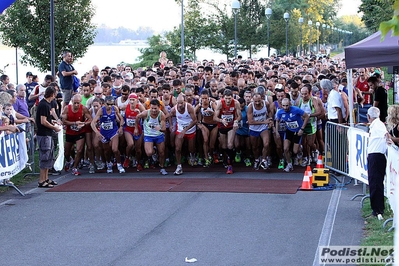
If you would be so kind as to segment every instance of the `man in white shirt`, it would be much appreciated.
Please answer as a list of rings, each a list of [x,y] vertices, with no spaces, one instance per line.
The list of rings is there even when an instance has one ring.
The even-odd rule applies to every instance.
[[[388,132],[383,122],[379,119],[380,111],[377,107],[370,107],[367,112],[368,121],[370,122],[369,139],[367,150],[368,158],[367,156],[368,175],[370,195],[370,201],[372,210],[372,215],[377,216],[379,220],[383,219],[382,215],[385,207],[384,202],[384,179],[386,167],[386,163],[387,163],[385,154],[387,150],[387,146]]]
[[[329,91],[329,93],[327,101],[327,112],[328,120],[335,123],[344,123],[344,118],[343,113],[344,106],[342,98],[338,90],[338,88],[334,88],[334,87],[331,81],[327,79],[323,79],[320,83],[321,88]]]

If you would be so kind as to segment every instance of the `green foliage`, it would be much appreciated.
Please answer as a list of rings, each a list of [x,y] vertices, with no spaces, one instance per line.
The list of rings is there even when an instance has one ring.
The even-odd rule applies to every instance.
[[[0,17],[0,29],[3,44],[12,47],[17,47],[23,50],[24,54],[21,60],[23,64],[30,64],[42,71],[51,71],[50,48],[50,1],[46,0],[18,0],[3,13]],[[91,0],[65,0],[63,1],[54,1],[54,23],[55,45],[55,54],[60,55],[63,50],[68,49],[73,52],[75,58],[83,57],[87,51],[88,46],[92,44],[96,34],[95,27],[91,22],[94,12],[94,8],[91,4]]]
[[[379,29],[381,32],[381,39],[383,40],[388,32],[391,30],[392,30],[392,34],[395,36],[399,36],[399,0],[396,0],[393,6],[394,11],[394,15],[391,20],[387,21],[381,22]]]
[[[144,67],[152,67],[154,63],[159,61],[159,56],[162,51],[165,51],[168,59],[173,60],[173,62],[180,62],[180,56],[174,47],[169,44],[168,40],[160,35],[154,35],[148,39],[149,47],[140,49],[141,55],[139,58],[140,62],[132,65],[133,68]]]
[[[392,18],[393,10],[393,5],[395,0],[362,0],[362,3],[359,8],[359,12],[363,12],[362,20],[367,28],[372,32],[378,31],[381,22],[386,21]]]

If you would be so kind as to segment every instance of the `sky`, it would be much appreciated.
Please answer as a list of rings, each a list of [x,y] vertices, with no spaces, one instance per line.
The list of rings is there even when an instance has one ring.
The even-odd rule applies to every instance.
[[[164,31],[168,31],[172,30],[174,26],[180,25],[181,17],[181,5],[177,4],[175,0],[147,0],[142,1],[128,0],[115,0],[111,1],[107,0],[97,0],[92,2],[96,9],[96,14],[93,19],[92,22],[99,25],[104,24],[109,27],[113,28],[120,27],[130,28],[134,29],[140,27],[148,27],[153,29],[157,33]],[[341,0],[342,7],[339,9],[338,16],[347,15],[355,15],[362,0]]]

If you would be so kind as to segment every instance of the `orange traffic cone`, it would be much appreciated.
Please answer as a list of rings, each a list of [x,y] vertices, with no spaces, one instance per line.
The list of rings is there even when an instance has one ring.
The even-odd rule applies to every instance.
[[[306,171],[307,171],[310,182],[311,185],[313,181],[312,171],[310,167],[311,166],[307,166]]]
[[[307,169],[304,174],[304,176],[301,188],[299,189],[302,190],[312,190],[312,187],[311,182],[309,177],[309,173],[308,169]]]
[[[322,155],[319,155],[317,160],[316,167],[317,168],[324,168]]]

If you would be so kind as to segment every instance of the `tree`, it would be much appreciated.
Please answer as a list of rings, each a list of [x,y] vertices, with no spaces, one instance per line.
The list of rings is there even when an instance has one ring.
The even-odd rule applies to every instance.
[[[378,31],[381,22],[386,21],[392,18],[393,10],[393,6],[394,0],[362,0],[362,3],[359,8],[359,13],[361,12],[363,13],[362,20],[368,29],[372,32]]]
[[[388,32],[390,31],[388,30],[392,30],[392,34],[395,36],[399,36],[399,0],[395,0],[394,4],[393,5],[393,9],[394,13],[392,18],[388,21],[384,21],[380,23],[379,29],[381,32],[381,39],[383,40]]]
[[[29,64],[37,68],[41,71],[51,71],[50,52],[50,1],[46,0],[18,0],[0,16],[0,31],[2,34],[2,43],[11,47],[17,47],[23,50],[24,54],[21,59],[22,64]],[[94,8],[91,4],[91,0],[66,0],[62,1],[55,1],[54,10],[55,55],[60,55],[62,51],[67,49],[73,52],[75,58],[83,57],[87,50],[88,46],[92,44],[96,34],[95,27],[91,22],[94,12]]]
[[[173,62],[178,62],[180,59],[179,51],[174,46],[170,45],[170,43],[166,38],[159,35],[155,35],[147,39],[149,47],[145,48],[139,49],[142,55],[139,58],[140,62],[132,65],[133,68],[144,67],[142,66],[148,67],[152,67],[154,63],[159,60],[159,56],[162,51],[165,51],[168,59],[173,60]]]

